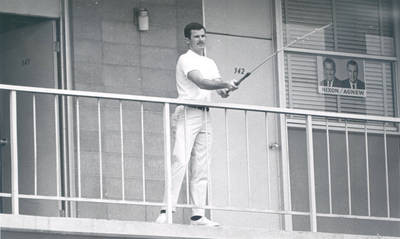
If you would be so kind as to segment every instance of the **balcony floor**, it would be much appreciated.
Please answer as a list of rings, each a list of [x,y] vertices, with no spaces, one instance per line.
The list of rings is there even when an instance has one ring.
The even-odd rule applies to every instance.
[[[82,238],[89,237],[93,239],[97,237],[102,238],[182,238],[245,238],[247,239],[256,238],[303,239],[314,239],[318,238],[333,239],[391,239],[399,238],[397,237],[367,236],[342,234],[320,233],[300,232],[269,231],[261,229],[230,227],[211,228],[176,224],[169,225],[144,222],[109,220],[72,218],[64,218],[33,216],[19,215],[0,214],[0,227],[2,232],[3,238],[25,238],[29,233],[29,238],[52,238],[50,234],[57,235],[57,238],[67,238],[69,239],[77,237]],[[49,236],[43,237],[43,233]]]

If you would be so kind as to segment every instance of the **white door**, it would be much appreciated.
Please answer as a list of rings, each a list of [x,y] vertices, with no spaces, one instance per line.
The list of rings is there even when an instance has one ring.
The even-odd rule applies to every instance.
[[[228,140],[226,136],[225,115],[223,111],[214,109],[212,115],[214,134],[211,174],[212,181],[210,199],[212,206],[256,209],[267,210],[278,210],[280,205],[278,177],[280,150],[269,150],[269,144],[279,142],[277,116],[272,114],[268,115],[266,120],[264,113],[248,112],[246,116],[243,111],[228,111]],[[260,63],[274,51],[271,34],[272,30],[272,2],[264,0],[241,1],[237,0],[223,0],[219,1],[205,0],[204,5],[205,25],[208,31],[207,40],[207,55],[216,61],[224,80],[238,79]],[[264,64],[241,84],[239,90],[232,93],[228,99],[214,98],[218,102],[227,102],[252,105],[277,106],[277,94],[278,84],[273,59]],[[224,225],[280,229],[280,217],[270,214],[223,211],[214,210],[211,217]],[[246,117],[248,131],[246,133]]]
[[[33,95],[29,93],[18,93],[17,98],[17,107],[19,178],[19,192],[23,194],[32,195],[36,193],[40,195],[56,195],[56,140],[55,117],[59,112],[55,112],[54,97],[47,95],[36,95],[36,105],[33,107]],[[0,83],[16,85],[53,88],[58,88],[57,81],[57,53],[53,47],[56,40],[56,24],[54,20],[43,19],[43,21],[30,24],[26,26],[12,29],[0,34],[1,44],[0,53]],[[53,201],[25,200],[20,200],[20,213],[25,214],[48,215],[58,215],[58,203]],[[9,99],[8,92],[1,91],[1,109],[0,138],[9,138]],[[2,173],[4,190],[10,192],[10,162],[9,145],[7,145],[2,152],[3,166]],[[34,107],[36,116],[36,135],[34,131]]]

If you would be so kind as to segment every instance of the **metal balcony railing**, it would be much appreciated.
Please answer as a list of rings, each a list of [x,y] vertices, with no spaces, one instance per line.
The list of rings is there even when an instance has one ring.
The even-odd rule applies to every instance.
[[[11,177],[10,175],[11,192],[1,191],[0,197],[11,199],[11,213],[17,216],[20,212],[20,200],[24,199],[76,203],[123,204],[145,206],[165,206],[160,198],[156,200],[147,198],[146,172],[145,167],[144,104],[148,103],[162,105],[163,141],[163,152],[165,184],[166,191],[170,192],[171,182],[171,114],[170,109],[172,105],[196,106],[200,105],[223,111],[225,120],[226,160],[228,166],[226,170],[227,180],[227,204],[222,206],[213,205],[211,200],[204,209],[256,213],[274,214],[284,216],[307,216],[310,220],[310,231],[317,232],[317,217],[364,219],[400,222],[400,218],[391,215],[391,208],[398,207],[399,201],[391,201],[388,159],[388,135],[398,135],[397,127],[400,122],[400,118],[313,111],[286,109],[260,106],[219,103],[204,103],[166,98],[80,91],[18,86],[0,84],[0,92],[9,95],[9,116]],[[251,159],[249,148],[253,140],[263,140],[268,146],[270,140],[268,135],[270,115],[280,120],[286,130],[291,126],[299,127],[305,129],[308,184],[308,203],[309,207],[307,211],[292,210],[291,204],[276,209],[270,206],[268,202],[262,207],[249,204],[248,208],[231,205],[232,191],[230,165],[231,150],[228,142],[230,141],[228,115],[230,111],[240,112],[244,113],[246,152],[246,166],[248,195],[251,196],[257,186],[252,184],[250,167]],[[330,134],[334,128],[344,133],[345,138],[348,197],[348,213],[335,213],[332,207],[332,176],[329,162],[327,168],[329,180],[329,212],[317,212],[316,197],[316,178],[315,173],[313,133],[315,129],[324,130],[327,141],[327,160],[330,160],[329,146]],[[52,98],[52,106],[48,111],[54,111],[54,140],[56,147],[54,158],[55,164],[56,192],[50,195],[41,195],[38,189],[38,141],[40,141],[37,130],[37,95],[45,95]],[[118,114],[114,116],[119,119],[119,135],[118,139],[120,148],[120,181],[121,195],[111,195],[112,197],[104,197],[103,181],[106,168],[103,165],[103,129],[102,114],[103,104],[108,101],[118,102]],[[99,181],[99,197],[90,197],[83,195],[82,189],[86,179],[81,177],[82,173],[81,137],[80,132],[82,120],[79,114],[82,114],[81,99],[95,99],[96,110],[95,118],[87,119],[97,123],[97,149],[98,170],[95,174]],[[142,191],[141,200],[134,200],[127,197],[129,190],[125,180],[126,164],[125,152],[127,148],[125,141],[124,102],[136,102],[139,106],[137,113],[140,120],[140,147],[142,165],[140,178]],[[18,145],[19,117],[25,117],[17,114],[19,105],[16,98],[19,94],[29,95],[31,102],[33,137],[33,188],[30,193],[21,193],[19,186],[20,174],[19,149],[25,145]],[[349,133],[353,131],[363,135],[365,144],[366,176],[368,211],[366,215],[357,215],[352,212],[352,192],[351,187],[357,182],[351,182],[351,177],[349,147]],[[383,136],[384,152],[383,158],[385,182],[384,186],[386,211],[385,216],[376,216],[371,213],[370,182],[371,170],[368,164],[369,147],[368,140],[371,133],[379,133]],[[68,113],[74,123],[71,130],[75,132],[73,150],[75,157],[68,160],[75,162],[75,179],[73,184],[76,193],[64,194],[67,181],[63,178],[67,173],[62,165],[67,149],[65,137],[65,123],[60,115]],[[265,125],[260,126],[260,131],[265,130],[264,139],[249,139],[249,111],[262,115]],[[288,169],[289,158],[283,156],[281,167],[282,177],[287,177],[291,174],[283,168]],[[168,223],[172,223],[172,204],[170,195],[166,204],[169,217]],[[282,138],[283,146],[282,151],[289,152],[288,139]],[[271,188],[270,174],[269,169],[265,173],[267,177],[267,188]],[[194,207],[188,202],[176,206],[183,208],[190,208]],[[269,155],[267,146],[265,155]],[[185,193],[188,199],[188,187]],[[63,113],[62,108],[66,109]]]

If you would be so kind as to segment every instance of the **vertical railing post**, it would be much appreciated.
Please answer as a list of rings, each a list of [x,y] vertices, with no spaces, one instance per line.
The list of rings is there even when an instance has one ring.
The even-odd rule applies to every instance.
[[[76,152],[77,157],[77,161],[78,187],[78,196],[79,198],[82,197],[82,189],[81,170],[81,149],[80,130],[80,100],[78,96],[76,99],[76,138],[77,154]]]
[[[103,192],[104,194],[103,187],[103,160],[102,156],[103,152],[102,147],[102,130],[101,111],[101,102],[100,98],[97,98],[97,102],[98,126],[98,139],[99,157],[99,174],[100,192],[100,199],[103,199]]]
[[[55,145],[56,151],[56,155],[55,153],[56,159],[56,191],[57,197],[61,197],[61,165],[61,160],[60,139],[60,131],[59,122],[60,124],[59,115],[59,97],[58,95],[54,95],[54,108],[55,136],[55,141],[56,147]],[[60,200],[59,203],[59,207],[61,211],[62,205],[61,207],[62,202]]]
[[[306,128],[307,146],[308,172],[309,196],[310,224],[310,228],[311,232],[317,232],[317,224],[316,205],[315,184],[314,169],[314,165],[313,144],[312,123],[312,117],[311,115],[307,115]]]
[[[119,104],[120,130],[120,138],[121,162],[121,176],[122,200],[125,200],[125,167],[124,148],[124,130],[123,111],[123,107],[122,102],[123,101],[119,100]]]
[[[230,182],[231,178],[230,167],[231,164],[230,159],[230,155],[229,136],[229,130],[228,117],[228,113],[227,108],[224,109],[225,127],[225,133],[226,151],[227,170],[227,189],[228,205],[226,206],[231,206],[231,186]]]
[[[171,137],[170,128],[170,107],[169,103],[165,103],[164,106],[163,114],[164,132],[164,151],[165,173],[165,189],[167,197],[166,196],[167,211],[166,209],[168,223],[172,224],[172,206],[171,185],[171,142],[170,135]]]
[[[142,194],[143,202],[146,202],[146,172],[145,167],[146,169],[145,160],[145,140],[144,121],[144,106],[142,101],[140,105],[141,125],[141,145],[142,169]]]
[[[251,208],[252,206],[251,184],[250,159],[250,154],[249,135],[248,116],[248,112],[246,109],[244,112],[245,119],[245,123],[246,145],[246,156],[247,170],[248,196],[248,207]]]
[[[290,169],[289,146],[289,141],[288,132],[287,119],[288,115],[284,114],[280,114],[277,118],[279,119],[280,128],[280,132],[281,140],[280,138],[281,149],[280,172],[282,176],[281,179],[282,189],[281,187],[282,201],[282,207],[284,211],[292,211],[291,195],[290,174]],[[282,219],[283,219],[283,229],[286,231],[293,231],[293,222],[292,224],[293,218],[291,214],[285,214]],[[269,145],[266,146],[269,147]]]
[[[11,181],[12,191],[12,214],[17,215],[19,214],[19,198],[18,175],[18,162],[17,127],[17,99],[16,90],[12,90],[10,93],[10,140],[11,146],[10,144],[11,158],[11,173],[12,177]]]

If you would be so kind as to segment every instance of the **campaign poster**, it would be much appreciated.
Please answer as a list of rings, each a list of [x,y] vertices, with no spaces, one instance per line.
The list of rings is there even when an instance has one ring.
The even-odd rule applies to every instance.
[[[366,97],[367,95],[365,78],[364,77],[364,63],[361,59],[347,58],[339,58],[328,56],[317,56],[318,76],[318,91],[320,94],[337,95],[345,96],[362,97]]]

